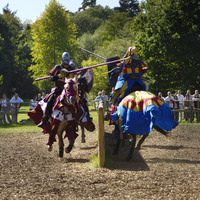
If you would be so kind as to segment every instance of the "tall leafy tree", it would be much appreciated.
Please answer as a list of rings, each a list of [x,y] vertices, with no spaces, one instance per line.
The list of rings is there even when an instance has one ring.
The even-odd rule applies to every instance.
[[[80,10],[84,10],[90,7],[92,7],[96,6],[96,0],[83,0],[82,5],[82,7],[78,9]]]
[[[185,0],[147,0],[143,6],[143,10],[136,19],[134,26],[135,26],[134,33],[138,39],[138,47],[141,49],[140,52],[143,57],[149,64],[149,76],[155,81],[152,87],[152,91],[165,91],[170,90],[174,91],[180,87],[184,93],[188,89],[194,90],[199,88],[200,80],[200,29],[199,31],[200,23],[198,19],[200,9],[198,0],[193,0],[189,1]]]
[[[108,20],[106,21],[105,26],[105,32],[104,30],[101,34],[102,39],[107,41],[116,40],[118,38],[123,36],[123,28],[126,23],[131,19],[127,17],[127,12],[116,12],[111,15],[110,15]]]
[[[139,7],[139,2],[136,0],[119,0],[120,7],[115,7],[115,11],[116,10],[120,12],[126,12],[130,13],[127,15],[130,17],[137,16],[139,13],[140,12]]]
[[[61,56],[64,51],[68,51],[73,59],[74,54],[76,50],[76,39],[75,41],[76,27],[71,21],[69,13],[65,12],[65,8],[55,0],[51,0],[45,10],[40,17],[35,22],[31,27],[32,33],[33,43],[32,52],[33,60],[35,64],[30,67],[30,69],[33,73],[34,78],[43,76],[47,76],[50,69],[56,64],[61,63]],[[40,89],[45,89],[48,85],[49,89],[51,86],[48,81],[43,81],[37,83]]]
[[[102,6],[98,5],[99,6],[92,7],[80,12],[78,12],[72,16],[72,21],[76,24],[77,30],[78,31],[77,36],[79,37],[85,33],[90,33],[92,34],[100,25],[104,23],[107,18],[108,20],[108,16],[111,15],[112,11],[111,9],[107,7],[103,8]]]
[[[0,64],[1,84],[0,88],[1,92],[5,92],[9,96],[16,92],[20,93],[20,96],[25,97],[32,95],[31,90],[32,92],[32,80],[27,69],[30,64],[31,60],[30,53],[30,48],[22,43],[22,35],[25,39],[24,29],[20,21],[16,16],[16,12],[12,12],[8,7],[10,6],[8,5],[3,9],[3,13],[0,17],[0,56]],[[26,56],[26,62],[23,61]],[[25,48],[25,46],[28,47],[29,48]]]

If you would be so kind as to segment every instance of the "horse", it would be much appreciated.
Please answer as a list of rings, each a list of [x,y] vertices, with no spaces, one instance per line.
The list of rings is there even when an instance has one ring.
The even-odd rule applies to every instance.
[[[114,120],[115,124],[115,129],[113,132],[117,137],[117,143],[113,152],[114,155],[118,155],[120,144],[122,140],[128,137],[130,138],[130,148],[126,160],[128,161],[132,159],[133,155],[134,149],[140,149],[142,144],[152,130],[153,128],[165,135],[174,128],[178,125],[178,122],[174,120],[172,111],[168,105],[161,99],[157,96],[150,92],[144,91],[138,91],[136,90],[123,98],[117,107],[115,113],[109,115],[110,119]],[[136,146],[136,135],[141,135],[142,137]]]
[[[71,79],[67,79],[66,83],[62,92],[60,96],[58,96],[54,105],[52,111],[51,119],[48,122],[43,128],[43,133],[48,133],[49,135],[48,141],[47,143],[49,152],[50,150],[51,152],[53,143],[56,141],[56,135],[58,135],[59,153],[59,157],[62,158],[63,156],[63,150],[64,144],[63,139],[63,132],[66,131],[66,133],[64,137],[68,137],[69,143],[68,147],[65,150],[66,153],[68,153],[72,150],[74,143],[75,140],[78,135],[76,132],[77,132],[78,120],[78,111],[80,110],[78,102],[78,87],[75,79],[69,78]],[[43,116],[47,103],[44,98],[44,100],[40,101],[34,110],[28,112],[29,117],[34,121],[36,125],[39,124]]]

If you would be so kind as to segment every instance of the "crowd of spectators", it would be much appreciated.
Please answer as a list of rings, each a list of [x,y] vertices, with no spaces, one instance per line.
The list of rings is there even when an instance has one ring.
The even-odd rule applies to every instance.
[[[98,110],[99,102],[99,101],[103,101],[104,105],[104,110],[108,110],[109,100],[107,95],[106,95],[104,90],[103,90],[99,92],[98,91],[98,95],[95,99],[96,106],[96,110]]]
[[[176,94],[172,96],[171,92],[169,91],[167,92],[167,96],[165,97],[163,97],[161,92],[158,93],[158,96],[166,102],[173,111],[175,120],[181,122],[183,118],[183,113],[181,110],[185,111],[184,112],[184,118],[186,122],[190,122],[194,121],[195,118],[196,120],[196,122],[200,122],[200,95],[198,90],[195,90],[195,92],[192,96],[190,90],[187,90],[186,94],[184,96],[181,92],[181,90],[178,90]],[[178,110],[177,112],[174,110]]]
[[[0,100],[0,122],[1,124],[12,123],[17,123],[17,118],[21,105],[24,101],[19,97],[18,93],[15,93],[13,97],[10,99],[6,97],[8,96],[4,93],[2,96],[2,98]],[[29,105],[29,110],[30,110],[34,109],[36,105],[37,105],[39,101],[45,98],[46,94],[47,93],[44,92],[37,94],[34,98],[30,100]]]
[[[191,122],[195,120],[197,121],[195,122],[200,122],[200,95],[198,90],[195,90],[195,92],[192,96],[190,90],[187,90],[186,94],[184,96],[181,92],[181,90],[178,90],[176,94],[172,95],[171,91],[169,91],[168,90],[167,95],[165,98],[162,94],[162,92],[158,92],[158,96],[169,105],[169,107],[173,110],[174,118],[175,120],[181,122],[184,118],[186,122]],[[109,99],[107,95],[105,95],[105,90],[98,92],[98,96],[95,99],[96,106],[96,110],[98,110],[98,105],[100,100],[104,102],[104,109],[107,110],[110,105]]]

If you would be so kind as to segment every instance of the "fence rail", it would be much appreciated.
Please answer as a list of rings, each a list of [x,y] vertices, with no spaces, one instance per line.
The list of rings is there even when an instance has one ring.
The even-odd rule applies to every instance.
[[[177,113],[179,116],[181,112],[183,114],[182,118],[183,120],[188,113],[188,117],[190,122],[194,121],[194,118],[196,118],[196,122],[200,122],[200,99],[199,101],[193,100],[184,100],[183,102],[183,108],[181,109],[172,109],[174,116],[175,119],[178,120],[177,117]],[[30,104],[30,102],[26,102],[20,103],[20,105],[19,109],[15,109],[17,108],[17,104],[19,105],[19,103],[13,103],[12,102],[13,107],[12,108],[11,103],[2,103],[2,102],[0,103],[1,107],[6,104],[7,104],[9,108],[10,109],[6,111],[1,109],[0,112],[0,122],[1,124],[4,120],[5,119],[4,116],[12,116],[12,121],[13,123],[17,123],[17,118],[19,114],[27,114],[27,111],[21,110],[21,106],[29,106]],[[96,111],[96,102],[93,100],[89,102],[90,106],[90,111]],[[104,103],[104,110],[107,111],[110,109],[110,101],[106,101],[108,102]],[[188,108],[188,106],[184,106],[187,102],[191,104]],[[196,104],[196,108],[195,109],[194,104]],[[179,101],[175,101],[173,102],[177,102]],[[168,103],[169,105],[169,102],[165,102]],[[13,108],[14,107],[16,108]],[[180,119],[180,116],[179,117]]]

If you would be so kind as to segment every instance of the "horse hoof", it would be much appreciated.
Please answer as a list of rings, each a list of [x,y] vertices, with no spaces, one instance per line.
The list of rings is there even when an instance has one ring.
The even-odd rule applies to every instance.
[[[50,145],[48,147],[48,151],[52,151],[53,147],[54,146]]]
[[[63,147],[62,147],[60,148],[59,149],[59,158],[63,158]]]
[[[71,145],[70,143],[69,145],[65,150],[66,153],[70,153],[73,147],[72,143]]]

